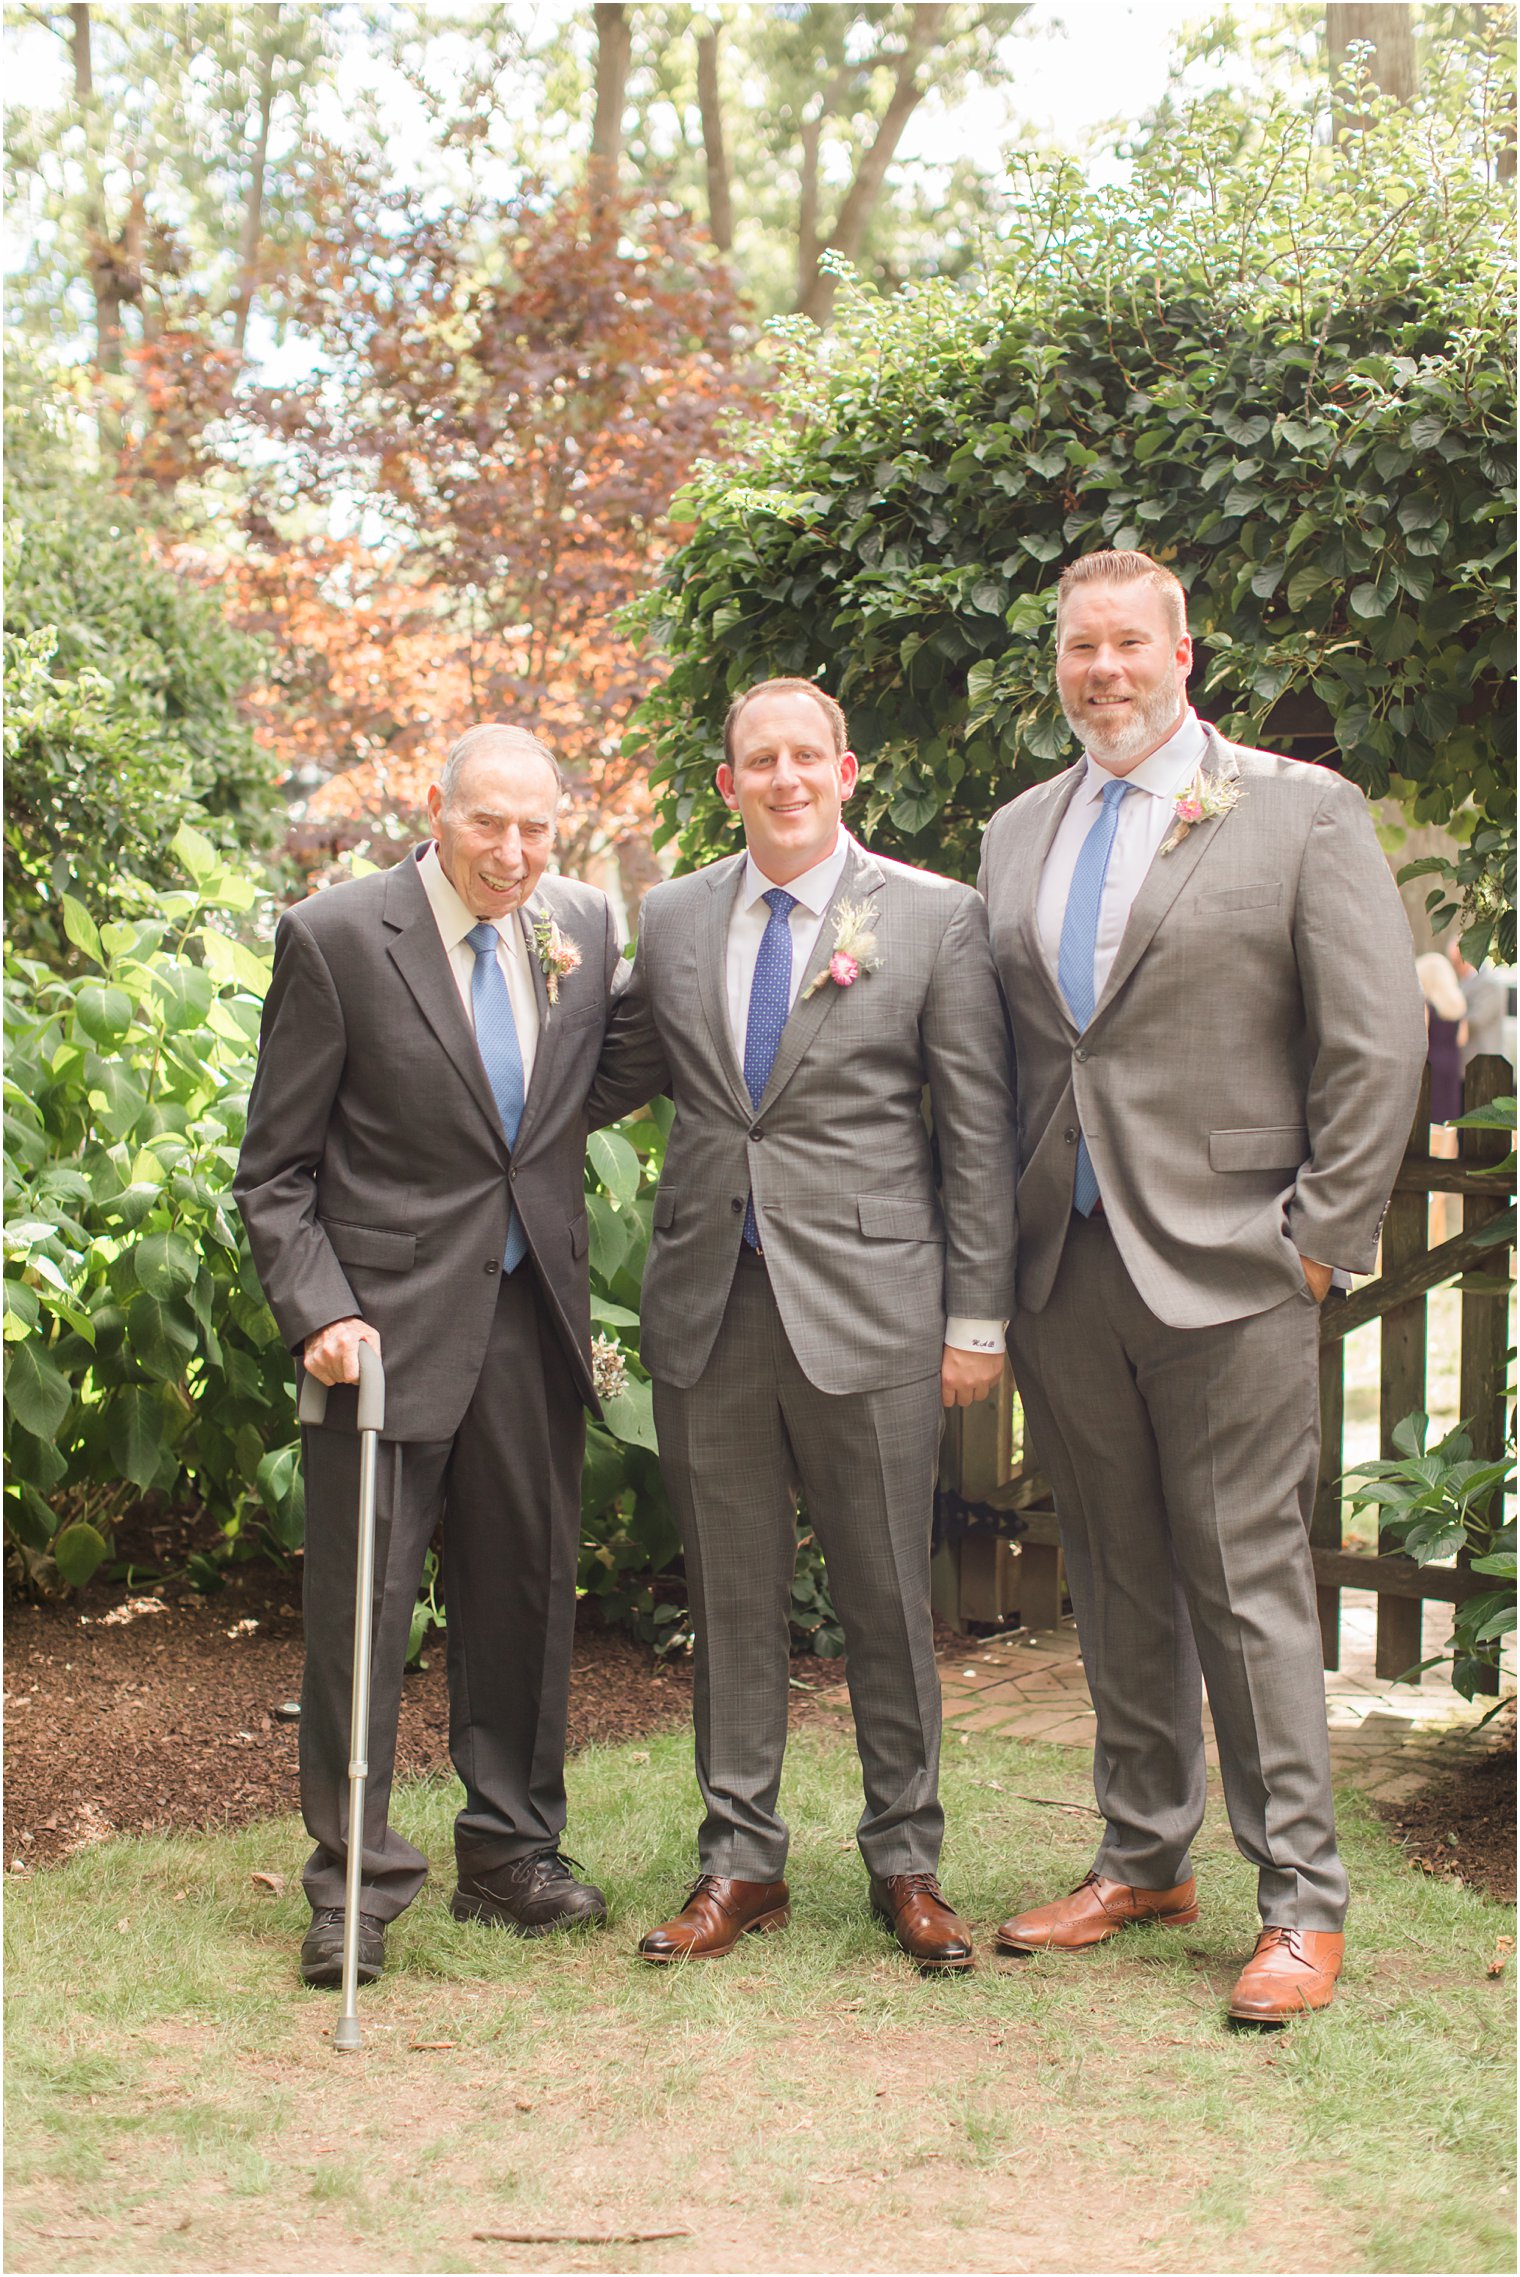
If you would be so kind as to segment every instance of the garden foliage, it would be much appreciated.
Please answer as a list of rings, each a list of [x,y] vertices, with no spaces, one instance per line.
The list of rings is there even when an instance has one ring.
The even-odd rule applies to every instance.
[[[731,845],[735,824],[710,787],[725,704],[747,682],[776,673],[815,676],[845,703],[863,770],[856,825],[877,848],[968,877],[990,812],[1073,755],[1051,676],[1053,591],[1063,563],[1098,546],[1139,547],[1172,564],[1190,592],[1199,708],[1228,732],[1335,763],[1375,797],[1396,792],[1422,822],[1476,816],[1513,847],[1513,329],[1506,212],[1454,128],[1414,114],[1333,155],[1314,143],[1312,119],[1286,109],[1266,122],[1254,155],[1195,120],[1141,159],[1130,187],[1094,192],[1069,168],[1029,182],[1011,229],[974,280],[911,286],[890,300],[849,291],[831,349],[794,325],[776,419],[737,434],[738,461],[702,465],[674,510],[696,523],[643,612],[675,663],[645,708],[666,833],[694,864]]]

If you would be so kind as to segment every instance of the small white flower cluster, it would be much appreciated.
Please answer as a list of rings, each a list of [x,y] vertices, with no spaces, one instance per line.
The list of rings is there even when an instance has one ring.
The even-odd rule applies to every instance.
[[[603,1401],[617,1398],[626,1390],[628,1382],[626,1360],[616,1340],[602,1333],[592,1339],[591,1349],[593,1384],[598,1399]]]

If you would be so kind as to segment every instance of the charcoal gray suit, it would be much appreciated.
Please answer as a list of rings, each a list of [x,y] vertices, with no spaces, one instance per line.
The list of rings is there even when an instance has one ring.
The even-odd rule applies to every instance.
[[[1107,1825],[1096,1870],[1140,1889],[1179,1885],[1205,1802],[1200,1673],[1206,1678],[1233,1831],[1256,1867],[1266,1923],[1338,1931],[1347,1893],[1335,1846],[1315,1597],[1307,1534],[1318,1461],[1317,1314],[1299,1258],[1367,1272],[1410,1123],[1426,1044],[1408,926],[1360,791],[1329,772],[1227,743],[1209,729],[1206,769],[1238,788],[1237,802],[1152,859],[1089,1025],[1078,1033],[1035,921],[1041,872],[1084,767],[1037,787],[997,813],[987,831],[981,877],[1020,1070],[1021,1287],[1010,1339],[1038,1459],[1052,1481],[1086,1669],[1097,1712],[1095,1781]],[[1088,1219],[1072,1208],[1079,1131],[1090,1151],[1102,1208]]]
[[[585,1410],[596,1411],[589,1361],[588,1236],[583,1194],[584,1102],[602,1044],[617,947],[607,899],[584,885],[546,877],[520,919],[538,1000],[539,1034],[521,1123],[511,1149],[414,857],[388,871],[317,895],[283,914],[235,1191],[265,1295],[297,1360],[306,1338],[335,1320],[358,1315],[379,1330],[387,1380],[386,1427],[379,1466],[374,1669],[363,1907],[388,1920],[416,1895],[427,1864],[386,1822],[405,1647],[425,1549],[443,1515],[453,1759],[467,1793],[455,1834],[461,1869],[473,1874],[555,1845],[564,1825],[563,1751],[574,1609]],[[353,1390],[331,1391],[326,1426],[305,1432],[307,1661],[301,1728],[302,1806],[316,1846],[304,1878],[312,1906],[342,1905],[357,1465]],[[582,955],[551,1006],[532,940],[532,916],[546,910]],[[511,1212],[517,1213],[530,1253],[510,1276],[501,1270]]]
[[[707,1813],[700,1839],[702,1870],[747,1881],[780,1879],[788,1836],[776,1808],[786,1730],[789,1602],[799,1481],[843,1624],[866,1796],[859,1846],[873,1875],[935,1870],[943,1828],[937,1788],[940,1706],[927,1582],[932,1498],[941,1416],[939,1377],[947,1314],[1003,1319],[1011,1306],[1013,1251],[1012,1113],[1003,1018],[981,904],[970,888],[869,855],[853,843],[792,1005],[760,1104],[750,1101],[724,995],[725,945],[744,870],[743,854],[656,888],[645,902],[631,983],[620,1000],[588,1113],[608,1121],[664,1089],[675,1104],[641,1299],[641,1353],[653,1379],[661,1462],[682,1530],[697,1633],[696,1756]],[[868,908],[881,965],[846,987],[810,984],[828,966],[840,908]],[[763,1257],[741,1239],[748,1196],[753,1197]]]

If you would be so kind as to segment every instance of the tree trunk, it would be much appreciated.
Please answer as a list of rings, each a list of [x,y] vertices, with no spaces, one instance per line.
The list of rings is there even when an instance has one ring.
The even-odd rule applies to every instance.
[[[828,321],[837,289],[837,279],[818,268],[819,251],[833,249],[851,261],[857,257],[905,127],[927,90],[918,81],[919,68],[933,50],[950,7],[945,4],[920,4],[914,8],[911,29],[898,67],[892,95],[872,143],[863,155],[825,247],[816,249],[808,267],[799,262],[801,285],[797,310],[822,325]]]
[[[590,180],[594,209],[616,199],[626,85],[631,55],[631,29],[627,7],[618,0],[596,0],[594,11],[597,39],[594,112],[591,147]]]
[[[282,9],[280,0],[268,9],[268,27],[260,71],[257,137],[240,239],[238,283],[234,303],[233,348],[241,356],[256,286],[273,101],[275,96],[277,45]]]
[[[1380,93],[1403,105],[1414,102],[1418,85],[1414,30],[1414,10],[1408,4],[1368,4],[1368,0],[1329,0],[1325,11],[1331,78],[1338,81],[1346,69],[1351,42],[1369,42],[1373,51],[1370,60],[1371,82]],[[1367,117],[1354,102],[1348,108],[1337,100],[1334,125],[1337,138],[1368,125]]]
[[[728,254],[734,242],[730,177],[724,137],[717,60],[717,32],[715,28],[697,32],[697,75],[698,97],[706,163],[710,235],[719,250]]]
[[[87,4],[70,5],[75,95],[86,140],[85,170],[88,200],[86,232],[90,281],[95,305],[97,366],[104,372],[118,373],[122,368],[121,282],[119,264],[120,248],[113,244],[108,231],[96,138],[98,132],[93,81],[91,8]]]
[[[82,106],[88,103],[93,97],[90,13],[89,5],[77,4],[69,6],[69,14],[71,19],[76,101]]]

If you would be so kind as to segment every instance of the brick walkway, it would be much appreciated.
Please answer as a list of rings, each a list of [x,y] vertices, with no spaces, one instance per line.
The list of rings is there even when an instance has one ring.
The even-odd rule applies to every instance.
[[[1495,1726],[1477,1729],[1489,1702],[1472,1705],[1454,1691],[1440,1669],[1428,1670],[1419,1686],[1381,1681],[1374,1672],[1375,1600],[1370,1594],[1346,1591],[1341,1596],[1342,1668],[1324,1674],[1333,1768],[1337,1778],[1380,1800],[1398,1800],[1458,1768],[1493,1743]],[[981,1732],[1091,1750],[1094,1716],[1070,1616],[1054,1631],[1018,1631],[986,1639],[970,1639],[940,1656],[947,1744],[958,1734],[968,1747]],[[1449,1633],[1449,1608],[1434,1603],[1426,1607],[1424,1652],[1440,1652]],[[1217,1752],[1205,1707],[1206,1752],[1210,1768],[1217,1768]],[[1513,1689],[1513,1671],[1506,1669],[1505,1691]],[[847,1707],[847,1695],[841,1688],[836,1703]]]

